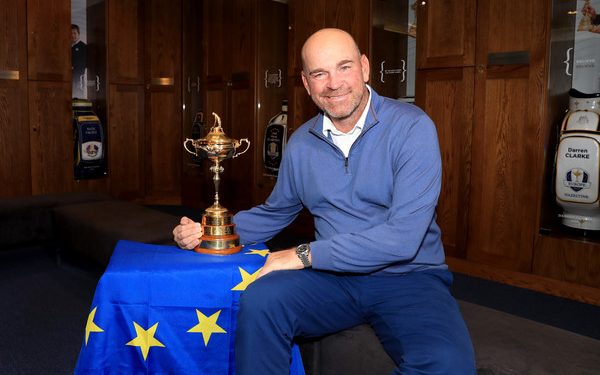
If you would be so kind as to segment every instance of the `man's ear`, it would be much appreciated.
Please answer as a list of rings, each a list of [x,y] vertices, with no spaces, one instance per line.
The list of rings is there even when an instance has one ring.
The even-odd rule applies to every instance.
[[[361,61],[361,67],[363,78],[363,80],[365,83],[369,81],[370,77],[370,68],[369,61],[365,54],[362,54],[360,61]]]
[[[307,78],[304,72],[305,71],[301,71],[301,76],[303,84],[309,96],[310,96],[310,91]]]

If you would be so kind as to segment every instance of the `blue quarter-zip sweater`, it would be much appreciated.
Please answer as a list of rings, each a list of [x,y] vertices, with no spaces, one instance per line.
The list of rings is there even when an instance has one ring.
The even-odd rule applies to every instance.
[[[233,217],[242,243],[263,242],[271,238],[292,222],[305,206],[314,217],[316,240],[311,243],[313,269],[358,273],[401,273],[430,268],[446,268],[440,230],[435,220],[435,212],[441,184],[441,163],[436,128],[428,116],[417,107],[381,96],[371,89],[372,100],[363,130],[351,148],[348,158],[322,133],[323,115],[319,114],[296,130],[290,138],[282,160],[276,185],[266,202],[249,210],[240,212]]]

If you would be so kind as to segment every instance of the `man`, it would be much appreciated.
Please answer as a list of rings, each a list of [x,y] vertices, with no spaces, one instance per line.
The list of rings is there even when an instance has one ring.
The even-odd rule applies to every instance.
[[[80,40],[80,29],[78,25],[72,23],[71,28],[71,40],[72,44],[71,48],[72,54],[72,97],[79,98],[84,98],[84,90],[81,85],[82,77],[84,76],[87,62],[87,46],[84,42]]]
[[[239,374],[283,374],[289,372],[290,348],[295,337],[318,337],[367,322],[373,327],[387,352],[397,364],[396,374],[475,374],[472,343],[456,302],[449,292],[452,277],[445,264],[439,229],[435,221],[435,211],[441,183],[441,164],[435,126],[423,112],[414,106],[378,96],[366,83],[369,78],[369,63],[349,34],[339,29],[323,29],[310,36],[302,48],[303,69],[302,78],[306,91],[323,112],[296,130],[289,140],[276,185],[265,204],[238,213],[234,219],[243,243],[265,242],[291,223],[305,205],[315,219],[316,241],[270,254],[258,278],[241,296],[236,335],[236,366]],[[184,217],[174,231],[174,239],[182,248],[194,248],[201,233],[200,225]]]

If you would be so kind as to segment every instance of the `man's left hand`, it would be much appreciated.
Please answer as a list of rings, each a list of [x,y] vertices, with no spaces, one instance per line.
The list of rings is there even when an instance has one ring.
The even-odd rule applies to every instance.
[[[297,256],[295,248],[290,249],[282,250],[276,252],[270,253],[257,278],[259,278],[273,271],[282,270],[296,270],[303,269],[304,267],[301,261]]]

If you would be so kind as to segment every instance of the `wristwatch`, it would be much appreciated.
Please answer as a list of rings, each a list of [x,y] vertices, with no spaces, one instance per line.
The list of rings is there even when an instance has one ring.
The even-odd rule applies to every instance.
[[[310,244],[306,243],[307,244],[302,244],[297,246],[296,249],[296,254],[301,261],[305,269],[306,268],[310,268],[311,266],[311,262],[309,258],[310,253],[311,251]]]

